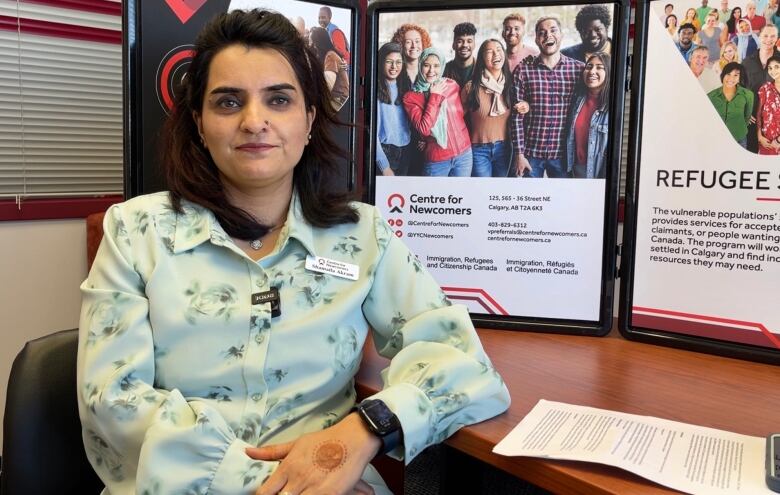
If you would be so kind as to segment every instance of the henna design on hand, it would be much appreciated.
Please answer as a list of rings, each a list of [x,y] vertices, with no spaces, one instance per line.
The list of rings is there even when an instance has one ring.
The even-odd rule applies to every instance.
[[[343,442],[336,440],[330,440],[323,442],[316,446],[313,452],[313,464],[318,468],[324,471],[329,472],[337,469],[345,463],[347,455],[347,448]]]

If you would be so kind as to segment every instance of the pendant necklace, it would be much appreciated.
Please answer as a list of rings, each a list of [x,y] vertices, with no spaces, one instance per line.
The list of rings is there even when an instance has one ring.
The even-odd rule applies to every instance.
[[[262,249],[263,245],[262,237],[257,239],[251,240],[249,243],[250,248],[256,251]],[[281,224],[269,229],[263,236],[264,237],[276,230],[282,227],[285,224]]]

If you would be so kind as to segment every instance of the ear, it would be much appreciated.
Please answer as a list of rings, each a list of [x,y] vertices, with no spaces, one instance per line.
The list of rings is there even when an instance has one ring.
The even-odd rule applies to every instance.
[[[316,107],[312,104],[307,111],[307,134],[310,134],[312,129],[313,124],[316,117]]]
[[[196,124],[200,137],[203,138],[202,119],[202,117],[200,113],[196,111],[192,111],[192,117]]]

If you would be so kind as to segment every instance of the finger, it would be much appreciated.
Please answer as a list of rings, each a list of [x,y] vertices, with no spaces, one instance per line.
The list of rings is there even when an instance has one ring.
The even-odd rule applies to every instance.
[[[272,474],[261,486],[257,491],[255,495],[277,495],[287,482],[287,477],[283,469],[278,468]]]
[[[250,447],[245,449],[246,454],[252,459],[261,460],[280,460],[286,457],[292,448],[294,442],[287,442],[289,443],[278,444],[259,447]]]

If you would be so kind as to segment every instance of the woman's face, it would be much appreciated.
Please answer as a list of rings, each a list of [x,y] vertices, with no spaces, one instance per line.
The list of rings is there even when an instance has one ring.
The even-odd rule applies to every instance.
[[[674,16],[671,16],[667,17],[667,27],[674,28],[678,27],[677,26],[677,18]]]
[[[488,41],[483,54],[483,62],[486,68],[493,71],[500,70],[503,66],[505,59],[505,55],[503,47],[499,43],[492,41]]]
[[[440,61],[438,57],[434,55],[429,55],[422,63],[422,73],[428,83],[431,83],[438,79],[441,72],[441,65]]]
[[[696,10],[691,8],[686,11],[686,15],[685,16],[686,20],[692,20],[696,14]]]
[[[739,84],[740,76],[740,72],[738,69],[734,69],[723,77],[723,87],[734,88]]]
[[[401,71],[403,66],[402,57],[399,52],[391,52],[385,57],[384,64],[384,75],[387,80],[390,81],[397,79],[398,76]]]
[[[292,183],[293,170],[301,158],[315,115],[315,108],[307,109],[303,91],[289,62],[276,50],[268,48],[249,48],[239,45],[231,45],[217,53],[211,61],[201,112],[193,115],[204,145],[218,168],[221,180],[228,190],[245,191],[287,186]]]
[[[734,19],[740,19],[741,17],[741,10],[739,7],[735,7],[732,12],[732,17],[733,15]]]
[[[606,69],[602,60],[597,57],[591,57],[587,62],[582,72],[583,81],[586,87],[591,90],[596,90],[602,88],[606,81]]]
[[[736,53],[736,51],[733,44],[726,44],[723,50],[723,56],[726,61],[735,61]]]
[[[403,43],[404,53],[407,58],[411,60],[417,60],[422,52],[422,38],[420,33],[416,30],[409,30],[404,33],[403,38]]]
[[[767,71],[769,75],[775,82],[780,81],[780,62],[774,61],[770,61],[767,66]]]
[[[707,27],[715,27],[717,22],[717,17],[711,15],[706,18],[706,23]]]

